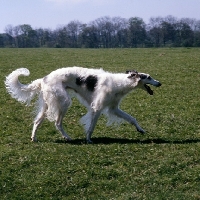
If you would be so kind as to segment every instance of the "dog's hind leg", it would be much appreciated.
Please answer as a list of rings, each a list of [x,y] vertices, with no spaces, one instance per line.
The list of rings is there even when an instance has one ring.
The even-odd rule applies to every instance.
[[[63,128],[62,124],[63,118],[66,112],[63,113],[62,110],[59,115],[58,116],[58,117],[55,123],[56,129],[62,134],[63,138],[67,141],[71,141],[72,140],[66,133]]]
[[[117,116],[125,120],[136,127],[137,131],[141,133],[145,133],[145,131],[141,128],[136,119],[125,112],[117,108],[113,110],[113,113]]]
[[[37,141],[36,136],[36,132],[38,128],[41,124],[43,121],[45,117],[45,111],[47,110],[47,106],[42,97],[43,96],[40,96],[39,103],[39,111],[34,121],[33,129],[32,131],[31,140],[33,141]]]
[[[67,92],[63,87],[61,84],[59,87],[55,87],[54,89],[50,88],[47,89],[49,89],[48,92],[45,93],[45,100],[47,103],[48,108],[46,113],[47,117],[50,121],[54,121],[56,129],[61,133],[64,139],[70,141],[71,139],[66,133],[64,130],[62,125],[63,119],[71,103],[71,99]]]
[[[71,141],[71,139],[66,133],[63,128],[62,121],[63,123],[63,119],[71,103],[71,99],[69,95],[68,95],[66,91],[62,91],[62,93],[56,97],[57,101],[56,100],[57,108],[57,115],[55,119],[55,125],[57,130],[62,134],[63,138],[67,141]]]
[[[38,116],[36,120],[34,122],[32,133],[31,140],[33,141],[37,141],[36,136],[36,132],[39,126],[40,126],[44,119],[44,115],[40,115],[42,116]]]

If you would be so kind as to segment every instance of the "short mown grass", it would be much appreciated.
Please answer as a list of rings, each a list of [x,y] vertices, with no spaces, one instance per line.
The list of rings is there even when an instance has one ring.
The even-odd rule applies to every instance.
[[[1,123],[0,130],[0,199],[81,199],[85,200],[102,199],[115,199],[120,200],[143,199],[200,199],[200,94],[199,90],[200,72],[200,48],[170,48],[168,49],[0,49],[0,105],[0,119]],[[85,136],[82,128],[78,123],[80,118],[87,110],[75,100],[64,121],[65,129],[74,140],[70,143],[64,142],[52,123],[45,121],[38,131],[38,142],[32,143],[30,139],[33,117],[33,106],[27,107],[21,104],[7,94],[4,84],[5,76],[17,68],[24,67],[28,68],[32,74],[28,77],[21,77],[19,81],[26,83],[46,75],[57,68],[74,65],[86,67],[101,68],[113,72],[122,72],[131,69],[151,74],[155,78],[162,82],[162,86],[158,88],[152,88],[155,94],[151,96],[141,90],[132,91],[122,102],[121,107],[136,118],[147,133],[143,135],[139,134],[132,126],[126,123],[118,127],[106,127],[106,120],[102,117],[98,122],[93,135],[93,145],[85,145]]]

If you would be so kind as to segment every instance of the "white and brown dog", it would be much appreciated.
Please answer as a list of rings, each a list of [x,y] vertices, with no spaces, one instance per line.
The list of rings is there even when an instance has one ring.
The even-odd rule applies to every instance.
[[[141,133],[145,132],[139,125],[136,120],[136,119],[119,109],[119,105],[123,97],[133,89],[140,88],[147,91],[152,96],[153,92],[147,84],[149,84],[157,87],[162,86],[160,82],[154,79],[147,74],[139,73],[136,71],[128,71],[125,73],[110,73],[100,69],[91,69],[79,67],[69,67],[56,70],[43,78],[36,80],[29,84],[21,84],[18,79],[19,76],[29,76],[30,73],[28,69],[22,68],[16,70],[6,77],[5,85],[7,90],[11,95],[14,98],[21,102],[29,104],[36,94],[39,96],[37,103],[37,115],[34,122],[31,139],[36,142],[36,132],[39,126],[45,117],[49,120],[55,122],[55,126],[66,140],[71,140],[71,138],[67,135],[62,126],[62,122],[67,110],[71,104],[71,97],[75,96],[81,103],[87,107],[88,111],[86,115],[82,117],[81,122],[84,124],[86,133],[86,139],[88,143],[92,143],[91,138],[94,128],[101,113],[106,114],[110,122],[118,122],[125,120],[136,127],[137,131]]]

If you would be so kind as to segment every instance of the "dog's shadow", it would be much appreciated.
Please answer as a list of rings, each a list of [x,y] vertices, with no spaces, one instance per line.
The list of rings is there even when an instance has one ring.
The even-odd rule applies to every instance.
[[[93,144],[103,144],[107,145],[112,144],[185,144],[196,143],[200,143],[200,139],[194,139],[178,140],[172,141],[174,140],[169,140],[158,138],[142,140],[136,139],[131,139],[117,138],[103,137],[99,137],[97,138],[92,138]],[[87,144],[85,140],[83,139],[74,139],[73,141],[67,142],[63,140],[57,140],[54,142],[59,143],[66,143],[74,145],[80,145]]]

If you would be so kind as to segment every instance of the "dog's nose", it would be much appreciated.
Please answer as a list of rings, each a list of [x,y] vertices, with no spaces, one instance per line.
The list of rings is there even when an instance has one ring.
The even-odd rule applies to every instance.
[[[158,87],[160,87],[162,84],[159,82],[157,86]]]

